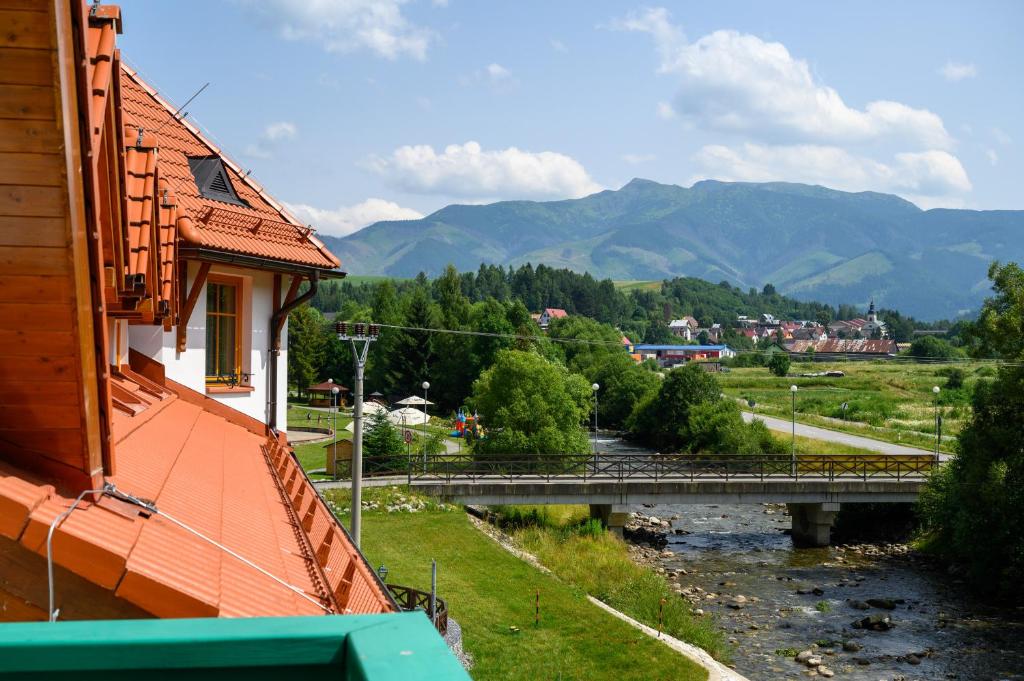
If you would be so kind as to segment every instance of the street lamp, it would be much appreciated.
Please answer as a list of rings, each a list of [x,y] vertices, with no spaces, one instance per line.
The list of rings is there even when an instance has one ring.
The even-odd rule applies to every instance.
[[[332,395],[333,417],[333,427],[332,427],[334,439],[333,446],[333,465],[335,478],[338,478],[337,461],[337,442],[338,438],[337,425],[337,418],[338,408],[337,401],[340,390],[336,385],[331,388]]]
[[[597,440],[598,418],[598,392],[600,388],[599,384],[595,382],[591,386],[594,398],[594,425],[593,446],[592,448],[595,455],[597,452]]]
[[[931,389],[934,395],[935,425],[936,434],[935,445],[935,461],[938,462],[939,457],[941,430],[941,423],[939,413],[939,398],[940,390],[939,386],[935,386]]]
[[[797,472],[796,468],[795,433],[795,423],[796,397],[798,388],[795,384],[790,386],[790,390],[792,398],[792,435],[791,458],[791,473],[795,478]]]
[[[427,410],[427,397],[430,384],[428,381],[424,381],[421,386],[424,391],[424,395],[423,412],[424,416],[423,431],[423,443],[422,447],[424,470],[426,469],[427,457],[427,417],[428,419]]]
[[[378,575],[382,583],[386,583],[386,579],[389,572],[389,569],[382,563],[377,570]]]

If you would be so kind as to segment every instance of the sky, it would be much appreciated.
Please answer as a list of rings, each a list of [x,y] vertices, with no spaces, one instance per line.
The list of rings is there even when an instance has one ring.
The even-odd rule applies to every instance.
[[[121,56],[170,102],[180,105],[208,81],[210,85],[186,109],[190,119],[275,196],[322,233],[343,236],[377,220],[417,218],[452,203],[575,198],[621,186],[636,177],[685,186],[702,179],[806,182],[851,191],[896,193],[924,208],[1024,209],[1024,78],[1023,3],[1012,0],[969,3],[926,1],[665,3],[646,5],[595,0],[476,2],[465,0],[122,0]]]

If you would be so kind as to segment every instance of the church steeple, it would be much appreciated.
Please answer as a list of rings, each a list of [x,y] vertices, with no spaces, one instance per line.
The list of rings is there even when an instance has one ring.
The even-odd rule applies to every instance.
[[[869,307],[868,316],[868,322],[877,322],[877,317],[875,309],[875,305],[873,299],[871,299]]]

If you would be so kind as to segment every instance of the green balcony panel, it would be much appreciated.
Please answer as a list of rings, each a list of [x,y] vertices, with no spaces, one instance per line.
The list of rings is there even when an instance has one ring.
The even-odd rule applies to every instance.
[[[469,681],[467,674],[423,613],[400,614],[230,619],[124,620],[0,624],[0,679],[111,679],[123,671],[146,681],[166,679],[224,680],[299,679],[370,681]]]

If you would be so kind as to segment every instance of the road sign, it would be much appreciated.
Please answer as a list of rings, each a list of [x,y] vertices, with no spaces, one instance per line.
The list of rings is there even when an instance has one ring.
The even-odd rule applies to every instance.
[[[406,444],[411,444],[413,440],[413,433],[409,430],[404,430],[403,437]]]

